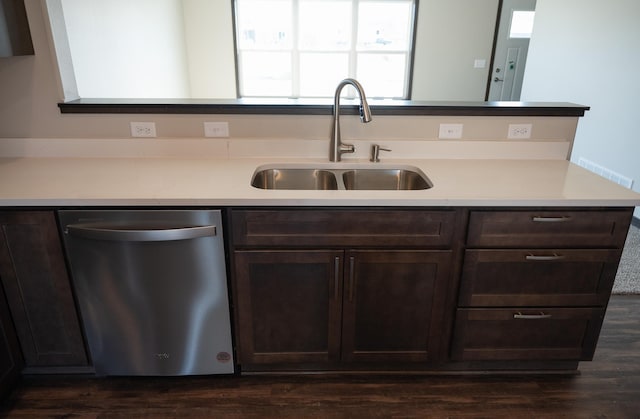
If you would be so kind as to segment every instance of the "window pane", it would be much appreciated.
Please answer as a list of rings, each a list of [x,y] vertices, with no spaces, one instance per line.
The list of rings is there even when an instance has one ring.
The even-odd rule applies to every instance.
[[[358,49],[381,50],[402,50],[404,51],[409,50],[412,30],[412,5],[410,1],[381,1],[369,2],[361,1],[359,6]]]
[[[338,83],[348,75],[349,57],[347,53],[304,53],[300,55],[300,95],[304,97],[332,97]]]
[[[311,1],[301,1],[299,7],[299,48],[309,50],[309,49],[318,50],[340,50],[349,49],[350,45],[351,31],[351,22],[352,8],[350,2],[340,1],[313,0]]]
[[[236,7],[236,18],[238,38],[237,42],[240,49],[276,49],[291,48],[292,42],[292,5],[291,0],[237,0]]]
[[[405,96],[405,86],[406,54],[374,54],[360,53],[358,56],[358,73],[357,78],[363,84],[366,94],[370,97],[400,98]]]
[[[242,96],[262,96],[287,97],[292,95],[291,55],[287,52],[242,52],[240,55],[241,60],[240,64],[242,69],[240,81],[240,92]]]
[[[535,12],[533,11],[512,11],[512,17],[510,31],[510,38],[531,38],[533,27]]]

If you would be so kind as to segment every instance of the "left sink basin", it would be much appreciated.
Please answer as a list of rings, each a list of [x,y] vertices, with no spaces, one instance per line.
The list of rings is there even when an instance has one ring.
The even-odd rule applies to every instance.
[[[338,189],[337,181],[333,172],[327,170],[306,168],[272,168],[256,171],[250,184],[254,187],[262,189],[301,190],[334,190]]]

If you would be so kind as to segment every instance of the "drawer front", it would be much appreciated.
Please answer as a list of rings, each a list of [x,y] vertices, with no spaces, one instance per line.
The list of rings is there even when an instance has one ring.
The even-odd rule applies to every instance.
[[[438,248],[450,246],[453,240],[457,212],[453,210],[430,211],[410,210],[366,210],[362,209],[346,210],[232,210],[231,215],[234,246],[284,247],[295,246],[350,246],[401,247],[427,247]]]
[[[472,211],[470,215],[467,245],[471,247],[500,247],[504,248],[523,247],[572,247],[623,248],[631,219],[632,209],[621,209],[623,210],[559,211],[542,210],[538,211]]]
[[[606,305],[615,277],[621,250],[517,249],[519,250],[466,250],[459,296],[459,305],[470,307],[540,306],[602,306]]]
[[[522,309],[457,309],[452,350],[452,359],[458,361],[540,360],[591,360],[593,355],[604,315],[604,309],[594,308],[574,308],[548,309],[543,307]]]

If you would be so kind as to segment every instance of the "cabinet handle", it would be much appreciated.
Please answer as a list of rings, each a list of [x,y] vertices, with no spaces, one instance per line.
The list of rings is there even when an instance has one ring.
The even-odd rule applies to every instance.
[[[526,254],[525,259],[529,261],[548,261],[561,260],[565,258],[565,256],[556,254],[555,253],[552,255],[527,255]]]
[[[550,217],[540,216],[533,216],[532,219],[533,222],[565,222],[570,220],[571,218],[572,217],[568,216]]]
[[[354,257],[350,257],[349,264],[349,302],[353,302],[353,297],[355,285],[355,273],[354,271],[355,259]]]
[[[340,257],[335,257],[334,262],[334,279],[333,288],[334,286],[333,295],[334,293],[333,297],[336,301],[338,298],[338,292],[340,273]]]
[[[518,312],[513,315],[514,320],[515,319],[534,319],[532,320],[539,319],[545,319],[550,318],[553,316],[551,314],[547,314],[543,312],[541,312],[538,314],[524,314],[520,312]]]

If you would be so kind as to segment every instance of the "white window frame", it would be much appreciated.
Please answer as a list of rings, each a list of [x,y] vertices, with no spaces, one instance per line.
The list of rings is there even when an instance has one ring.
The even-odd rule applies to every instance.
[[[375,55],[404,55],[405,63],[403,94],[399,97],[384,97],[384,99],[410,99],[412,73],[413,69],[414,47],[417,28],[417,18],[418,0],[408,0],[412,7],[411,26],[407,45],[407,49],[385,50],[358,50],[358,10],[360,2],[367,3],[374,2],[378,0],[343,0],[352,4],[352,29],[350,48],[343,50],[300,50],[298,39],[299,35],[298,26],[298,11],[300,0],[292,0],[292,7],[293,25],[292,29],[293,37],[291,49],[262,49],[240,48],[238,40],[238,29],[236,0],[231,0],[234,17],[234,29],[236,64],[236,78],[238,97],[273,97],[273,95],[264,96],[252,95],[245,95],[243,91],[241,70],[242,71],[241,52],[291,52],[291,95],[281,95],[275,97],[298,98],[308,98],[300,95],[300,54],[305,53],[343,53],[348,54],[348,73],[345,77],[357,78],[358,55],[363,53]],[[344,89],[348,96],[353,92],[349,89]],[[320,97],[332,97],[332,94]]]

